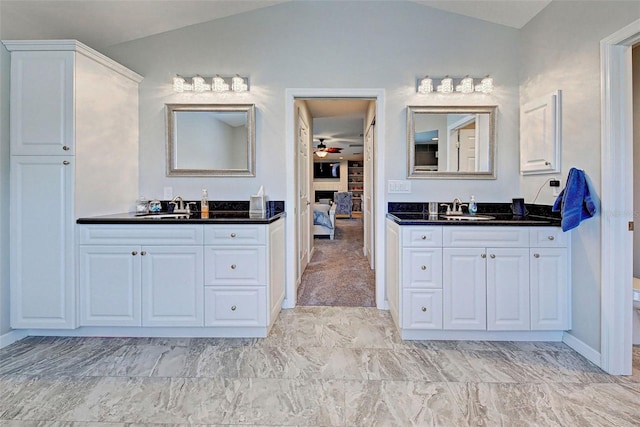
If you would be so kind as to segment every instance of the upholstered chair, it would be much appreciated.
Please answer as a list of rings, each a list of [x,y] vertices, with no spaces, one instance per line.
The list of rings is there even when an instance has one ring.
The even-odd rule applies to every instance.
[[[336,215],[347,215],[350,219],[352,216],[352,192],[334,192],[334,202],[336,205]]]

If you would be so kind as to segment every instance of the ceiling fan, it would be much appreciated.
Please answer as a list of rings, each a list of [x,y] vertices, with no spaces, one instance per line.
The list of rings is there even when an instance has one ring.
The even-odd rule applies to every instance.
[[[319,138],[320,143],[319,143],[315,152],[315,153],[319,158],[323,158],[327,156],[329,154],[341,153],[342,149],[343,148],[337,147],[327,147],[323,142],[327,139],[325,138]]]

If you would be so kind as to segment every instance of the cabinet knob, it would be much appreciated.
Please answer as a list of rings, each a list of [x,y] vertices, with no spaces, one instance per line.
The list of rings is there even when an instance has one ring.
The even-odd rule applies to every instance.
[[[554,236],[548,236],[548,240],[553,241],[555,239]]]
[[[65,160],[61,163],[63,163],[63,165],[68,165],[71,163],[69,161]]]
[[[236,269],[236,264],[233,264],[229,267],[232,269]]]
[[[234,305],[231,307],[231,311],[235,311],[237,309],[236,305]]]
[[[540,256],[540,254],[538,253],[534,253],[534,258],[539,258]]]
[[[147,254],[146,251],[141,251],[141,255],[144,256]]]
[[[421,268],[422,270],[426,270],[427,269],[426,265],[422,265]]]
[[[495,254],[490,254],[490,258],[494,259],[496,256]]]
[[[547,167],[548,166],[551,164],[549,161],[545,161],[544,163]]]
[[[423,306],[422,305],[421,310],[422,312],[426,312],[427,310],[427,308]]]
[[[422,235],[421,238],[422,240],[426,240],[427,238],[427,236],[426,235]]]
[[[231,238],[235,238],[236,237],[236,233],[233,233],[233,231],[230,235]]]
[[[486,258],[486,254],[484,252],[482,255],[481,253],[481,258],[485,259]]]
[[[70,147],[66,146],[66,145],[61,148],[65,151],[69,151],[70,149],[71,148]]]
[[[132,256],[136,256],[137,255],[137,251],[132,251],[131,254]]]

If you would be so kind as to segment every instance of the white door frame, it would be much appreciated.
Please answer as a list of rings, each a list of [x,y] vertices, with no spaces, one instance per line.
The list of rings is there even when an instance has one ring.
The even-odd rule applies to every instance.
[[[385,255],[384,223],[386,207],[384,152],[385,119],[384,115],[385,95],[385,89],[343,89],[321,88],[287,88],[285,92],[286,171],[287,188],[286,193],[286,203],[288,215],[286,219],[286,275],[285,298],[282,308],[295,308],[297,298],[296,291],[296,246],[295,217],[298,213],[297,201],[295,191],[295,123],[294,104],[296,99],[321,98],[359,98],[376,100],[376,114],[374,166],[374,186],[373,190],[376,195],[374,208],[375,216],[374,232],[375,236],[375,256],[376,306],[380,309],[388,309],[386,297],[384,253]]]
[[[640,19],[601,41],[601,58],[602,118],[601,152],[602,162],[601,225],[602,229],[601,250],[601,332],[600,366],[607,372],[616,375],[631,375],[632,361],[632,316],[633,236],[627,229],[629,221],[633,221],[633,123],[631,46],[640,41]]]

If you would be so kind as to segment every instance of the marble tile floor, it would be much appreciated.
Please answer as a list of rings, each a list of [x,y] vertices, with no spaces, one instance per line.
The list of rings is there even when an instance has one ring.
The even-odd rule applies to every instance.
[[[175,425],[354,426],[640,426],[640,348],[634,348],[634,371],[632,377],[609,376],[562,343],[512,342],[401,341],[388,312],[372,308],[300,307],[283,311],[266,339],[138,338],[76,338],[30,337],[0,350],[0,426],[102,426]]]

